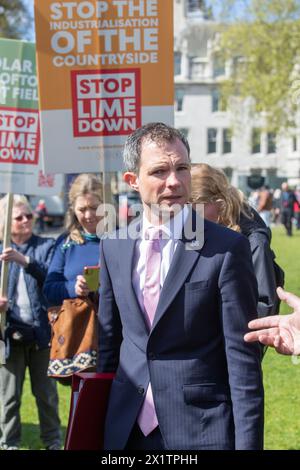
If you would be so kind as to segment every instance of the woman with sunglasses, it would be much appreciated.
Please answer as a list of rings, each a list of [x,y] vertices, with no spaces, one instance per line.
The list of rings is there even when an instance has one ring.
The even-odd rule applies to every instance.
[[[7,298],[0,298],[0,308],[7,311],[7,320],[5,336],[6,344],[6,364],[0,367],[0,381],[1,431],[0,444],[2,449],[18,449],[21,442],[21,428],[20,411],[22,390],[27,365],[30,375],[32,393],[35,397],[39,416],[41,438],[46,448],[50,450],[60,449],[61,440],[60,422],[58,412],[58,398],[55,381],[47,377],[47,370],[49,359],[50,328],[48,323],[46,301],[42,289],[54,246],[54,240],[50,238],[43,238],[33,234],[33,214],[26,197],[15,195],[13,203],[11,230],[11,246],[3,251],[2,242],[0,246],[0,260],[9,262],[8,289]],[[3,241],[5,215],[7,206],[7,196],[0,200],[0,237]]]

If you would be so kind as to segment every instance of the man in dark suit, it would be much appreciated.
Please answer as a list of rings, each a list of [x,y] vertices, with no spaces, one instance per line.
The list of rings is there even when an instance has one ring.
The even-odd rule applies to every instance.
[[[130,227],[103,241],[101,248],[101,278],[99,320],[100,325],[99,346],[99,372],[117,372],[111,388],[105,428],[105,449],[159,450],[170,449],[261,449],[263,445],[263,388],[258,344],[244,343],[243,337],[248,321],[256,317],[257,289],[248,242],[244,236],[208,221],[203,222],[186,204],[189,199],[191,181],[189,147],[187,140],[180,132],[162,123],[152,123],[139,128],[127,139],[124,151],[125,181],[140,194],[144,210],[141,220],[135,223],[137,237]]]

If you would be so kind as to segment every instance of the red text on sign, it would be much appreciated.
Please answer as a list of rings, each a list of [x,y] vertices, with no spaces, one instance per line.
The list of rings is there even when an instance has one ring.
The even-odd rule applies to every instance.
[[[38,161],[40,139],[39,124],[39,116],[37,110],[30,110],[11,108],[0,108],[0,163],[28,164],[37,165]]]

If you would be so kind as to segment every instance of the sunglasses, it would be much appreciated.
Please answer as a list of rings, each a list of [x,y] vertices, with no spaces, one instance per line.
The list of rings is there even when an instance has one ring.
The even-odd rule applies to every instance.
[[[28,220],[32,220],[33,218],[33,214],[29,213],[27,214],[23,214],[16,217],[14,217],[14,220],[18,221],[22,221],[24,217],[25,218]]]

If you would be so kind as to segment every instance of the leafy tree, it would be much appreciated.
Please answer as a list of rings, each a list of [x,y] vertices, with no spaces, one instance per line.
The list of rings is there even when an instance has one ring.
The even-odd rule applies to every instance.
[[[32,22],[32,19],[28,11],[28,9],[24,0],[0,0],[0,37],[13,38],[25,38],[29,37],[30,26]]]
[[[220,36],[218,53],[231,65],[231,74],[229,79],[224,82],[222,88],[224,97],[237,96],[242,99],[253,97],[253,112],[264,112],[267,130],[275,130],[286,129],[293,125],[300,100],[300,0],[246,0],[242,1],[222,0],[222,8],[219,9],[220,17],[223,21],[222,32]],[[211,2],[216,7],[219,1]]]

